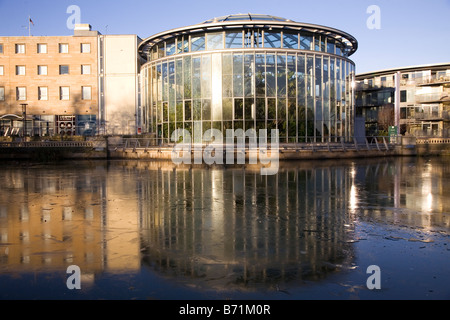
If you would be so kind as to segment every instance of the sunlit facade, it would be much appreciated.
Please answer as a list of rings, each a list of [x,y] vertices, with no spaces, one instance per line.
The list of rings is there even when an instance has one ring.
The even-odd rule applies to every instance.
[[[398,134],[418,137],[433,138],[450,138],[450,63],[437,64],[414,66],[383,70],[356,75],[356,114],[364,117],[366,124],[366,135],[371,136],[379,136],[388,134],[389,127],[397,127]]]
[[[216,18],[197,25],[166,31],[145,39],[139,46],[139,54],[148,61],[141,69],[142,116],[144,133],[153,133],[167,143],[176,129],[185,129],[192,133],[194,126],[201,124],[202,135],[210,129],[217,129],[225,133],[227,129],[257,129],[279,129],[280,143],[315,142],[350,140],[353,135],[354,102],[352,93],[355,70],[355,64],[348,58],[357,50],[358,44],[355,38],[344,32],[327,27],[301,23],[281,18],[264,15],[239,14]]]

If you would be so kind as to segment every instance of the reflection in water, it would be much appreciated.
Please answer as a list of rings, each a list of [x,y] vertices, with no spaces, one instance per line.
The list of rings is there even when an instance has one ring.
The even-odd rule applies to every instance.
[[[50,166],[6,164],[0,168],[0,178],[3,183],[0,199],[0,275],[63,271],[70,265],[78,265],[82,271],[84,283],[93,285],[101,273],[120,274],[138,273],[144,267],[156,271],[159,275],[191,285],[219,290],[237,287],[250,290],[277,289],[279,284],[301,285],[302,281],[323,279],[331,272],[351,267],[355,260],[353,248],[353,225],[359,221],[372,221],[387,225],[396,224],[428,230],[439,229],[448,232],[450,207],[449,194],[450,165],[438,159],[378,159],[365,161],[311,162],[284,162],[276,176],[261,176],[258,170],[235,168],[181,168],[162,162],[75,162]]]
[[[336,264],[348,264],[351,254],[345,227],[351,219],[348,215],[347,204],[349,182],[348,170],[344,167],[314,166],[310,164],[296,164],[280,170],[278,176],[261,176],[259,171],[236,169],[205,170],[201,169],[147,171],[143,185],[143,203],[147,205],[143,215],[143,243],[146,248],[144,261],[161,272],[173,276],[199,279],[216,289],[237,285],[251,287],[262,284],[271,285],[279,282],[320,278],[336,268]]]

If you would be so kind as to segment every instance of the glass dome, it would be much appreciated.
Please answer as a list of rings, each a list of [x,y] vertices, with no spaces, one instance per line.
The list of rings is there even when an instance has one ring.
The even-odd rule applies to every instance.
[[[253,14],[247,13],[249,14],[233,14],[220,17],[217,17],[203,22],[204,24],[209,23],[218,23],[222,22],[239,21],[243,20],[247,21],[275,21],[286,22],[291,21],[291,20],[279,17],[269,15],[257,14]]]

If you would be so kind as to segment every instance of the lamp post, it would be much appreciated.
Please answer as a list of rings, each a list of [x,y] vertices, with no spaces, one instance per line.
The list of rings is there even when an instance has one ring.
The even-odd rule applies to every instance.
[[[26,136],[27,128],[27,110],[26,112],[27,105],[28,104],[24,103],[20,105],[22,106],[22,108],[23,122],[24,120],[23,125],[24,129],[23,136],[24,137]]]

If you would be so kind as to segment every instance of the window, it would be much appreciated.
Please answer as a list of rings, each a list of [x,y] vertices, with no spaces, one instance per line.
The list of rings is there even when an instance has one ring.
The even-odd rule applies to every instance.
[[[59,53],[67,53],[69,52],[69,48],[68,44],[59,44]]]
[[[25,66],[16,66],[16,75],[22,76],[25,75],[25,70],[26,70]]]
[[[223,49],[224,47],[224,43],[223,38],[224,40],[223,33],[221,32],[217,33],[211,33],[207,35],[207,48],[208,50]]]
[[[407,102],[407,92],[406,90],[402,90],[400,93],[400,102]]]
[[[3,44],[0,44],[0,54],[3,54]]]
[[[38,87],[38,100],[48,100],[48,88],[46,87]]]
[[[281,35],[280,33],[276,33],[264,32],[264,47],[267,48],[281,48]]]
[[[91,87],[82,87],[82,100],[91,100]]]
[[[18,54],[24,54],[25,52],[25,44],[15,44],[15,53]]]
[[[87,75],[91,74],[91,66],[89,65],[82,65],[81,68],[81,74],[83,75]]]
[[[38,66],[38,75],[47,75],[48,73],[48,67],[46,66]]]
[[[193,36],[191,39],[191,51],[204,51],[205,49],[205,35],[203,34],[198,36]]]
[[[4,66],[0,65],[0,76],[3,76],[4,74]]]
[[[69,100],[70,98],[70,91],[69,87],[60,87],[60,100]]]
[[[60,75],[68,75],[69,73],[69,66],[67,65],[60,65],[59,67],[59,71]]]
[[[226,48],[242,48],[243,46],[243,36],[242,32],[228,32],[227,31],[225,40],[226,44]]]
[[[4,101],[5,99],[5,89],[4,87],[0,87],[0,101]]]
[[[25,101],[26,99],[26,88],[24,87],[17,87],[16,90],[16,99],[19,101]]]
[[[91,47],[90,43],[82,43],[81,46],[81,53],[90,53],[91,49]]]
[[[47,52],[47,44],[37,44],[37,53],[44,54],[48,53]]]

